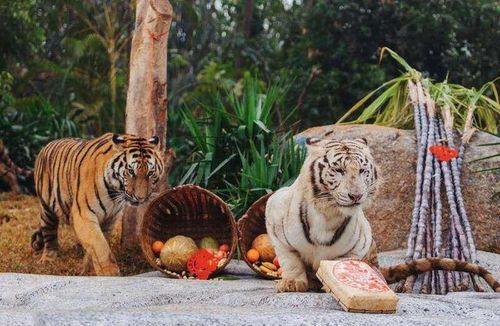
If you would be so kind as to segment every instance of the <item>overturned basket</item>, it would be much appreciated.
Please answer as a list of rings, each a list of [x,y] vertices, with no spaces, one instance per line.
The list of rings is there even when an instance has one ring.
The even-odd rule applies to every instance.
[[[237,246],[237,231],[236,224],[233,214],[223,200],[209,191],[194,185],[182,185],[165,191],[150,203],[144,217],[140,230],[140,242],[143,253],[149,263],[156,269],[170,277],[175,278],[180,278],[157,264],[157,259],[150,245],[157,240],[165,241],[174,236],[181,235],[189,237],[197,242],[204,237],[210,236],[216,239],[220,245],[224,243],[230,245],[230,250],[226,260],[211,276],[221,272],[235,254]]]
[[[279,277],[273,276],[263,272],[247,259],[247,251],[251,249],[253,240],[259,235],[262,234],[267,233],[265,222],[265,211],[267,202],[272,193],[263,196],[254,203],[251,206],[243,216],[238,220],[239,242],[240,251],[244,260],[252,270],[253,270],[259,275],[268,279],[279,279]]]

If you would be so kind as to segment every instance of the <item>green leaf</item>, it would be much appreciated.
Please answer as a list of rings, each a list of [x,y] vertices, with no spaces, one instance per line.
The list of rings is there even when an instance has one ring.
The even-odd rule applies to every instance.
[[[271,132],[262,121],[258,120],[253,121],[261,128],[264,132],[269,133]]]

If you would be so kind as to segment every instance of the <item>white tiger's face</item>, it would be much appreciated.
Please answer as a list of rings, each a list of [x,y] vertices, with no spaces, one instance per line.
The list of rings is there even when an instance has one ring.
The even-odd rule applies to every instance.
[[[308,148],[308,156],[304,165],[307,170],[303,171],[309,174],[309,180],[312,192],[313,200],[324,205],[335,207],[350,208],[362,205],[375,194],[377,183],[378,175],[376,166],[365,139],[347,140],[338,141],[336,140],[321,140],[317,138],[309,138],[306,143]]]

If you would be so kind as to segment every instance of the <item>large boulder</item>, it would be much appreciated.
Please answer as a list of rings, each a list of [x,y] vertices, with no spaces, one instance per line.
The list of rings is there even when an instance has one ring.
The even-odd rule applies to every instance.
[[[379,190],[371,205],[365,210],[365,214],[371,223],[379,249],[383,251],[406,247],[414,200],[415,186],[416,154],[416,139],[414,130],[402,130],[388,127],[372,125],[330,125],[308,129],[296,136],[299,142],[310,136],[338,139],[348,139],[363,137],[367,139],[382,176]],[[500,157],[474,163],[468,163],[472,160],[492,155],[499,152],[499,146],[477,146],[486,143],[500,142],[500,138],[493,135],[477,131],[472,138],[465,156],[464,172],[462,178],[462,188],[466,208],[478,249],[500,253],[500,174],[499,170],[478,173],[473,171],[500,166]],[[447,220],[445,220],[443,234],[447,234]],[[458,137],[455,142],[459,144]]]

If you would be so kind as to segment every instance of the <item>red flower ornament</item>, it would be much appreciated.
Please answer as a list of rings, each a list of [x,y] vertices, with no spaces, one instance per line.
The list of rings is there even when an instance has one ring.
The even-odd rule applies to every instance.
[[[436,156],[439,161],[449,161],[454,158],[458,157],[458,153],[455,149],[440,145],[435,145],[437,146],[430,146],[429,148],[430,152]]]
[[[188,259],[187,266],[189,272],[195,275],[197,279],[202,280],[206,280],[209,278],[210,274],[214,272],[217,268],[219,260],[211,253],[205,249],[200,249],[192,256]]]

